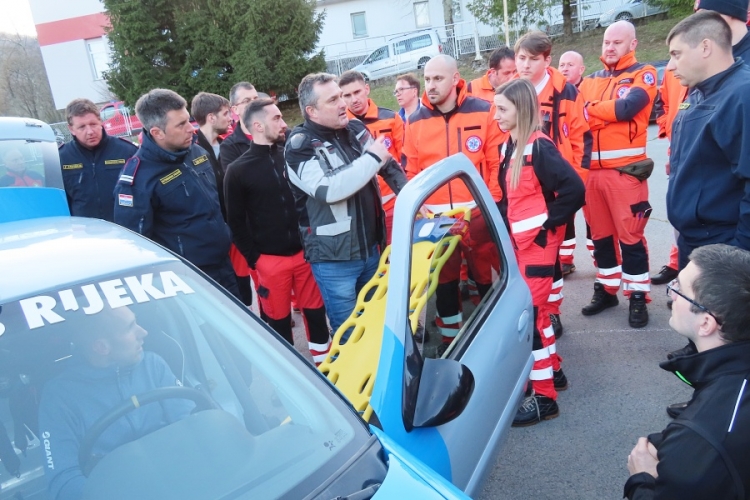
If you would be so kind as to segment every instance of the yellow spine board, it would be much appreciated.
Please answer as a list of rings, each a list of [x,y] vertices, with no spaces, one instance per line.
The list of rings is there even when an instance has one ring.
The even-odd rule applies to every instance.
[[[343,393],[366,422],[372,416],[372,408],[369,403],[374,385],[381,349],[386,307],[388,275],[391,249],[389,245],[381,256],[378,269],[374,276],[361,290],[353,312],[334,334],[330,351],[327,358],[317,368]],[[428,300],[435,292],[441,270],[461,240],[461,235],[450,235],[437,242],[421,241],[413,244],[410,280],[409,316],[412,332],[416,331],[419,317]],[[470,209],[460,208],[441,214],[445,216],[464,219],[468,224],[470,218]],[[341,343],[343,334],[351,328],[351,333],[346,343]]]

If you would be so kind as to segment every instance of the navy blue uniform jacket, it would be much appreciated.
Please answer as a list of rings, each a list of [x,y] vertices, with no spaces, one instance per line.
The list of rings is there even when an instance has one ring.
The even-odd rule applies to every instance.
[[[228,257],[231,240],[229,228],[224,221],[220,207],[215,177],[206,151],[195,144],[178,152],[169,152],[158,146],[148,133],[144,132],[142,146],[125,167],[115,188],[114,215],[115,222],[147,237],[184,257],[198,267],[221,265]]]
[[[121,171],[126,163],[137,151],[137,147],[129,140],[108,136],[104,128],[102,138],[98,146],[91,150],[84,147],[75,139],[60,146],[59,151],[64,185],[71,215],[76,216],[104,219],[112,223],[114,202],[113,191]]]
[[[671,171],[667,195],[668,218],[672,225],[692,247],[713,243],[725,243],[750,250],[750,133],[750,68],[738,59],[730,68],[698,84],[675,118],[670,155]]]

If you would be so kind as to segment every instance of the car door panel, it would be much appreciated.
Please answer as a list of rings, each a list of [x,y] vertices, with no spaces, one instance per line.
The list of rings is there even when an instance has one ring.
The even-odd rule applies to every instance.
[[[427,169],[410,181],[398,196],[395,210],[384,334],[376,381],[370,403],[384,432],[447,479],[470,495],[477,493],[506,436],[533,363],[531,351],[531,304],[530,293],[518,270],[510,239],[489,191],[472,163],[461,153],[440,162]],[[472,321],[471,328],[461,333],[449,356],[469,369],[475,378],[474,388],[466,406],[456,419],[435,427],[415,428],[407,432],[402,412],[405,396],[405,357],[412,341],[406,304],[409,292],[410,256],[414,216],[430,193],[459,174],[471,190],[500,246],[503,256],[504,280],[485,297],[486,305]]]

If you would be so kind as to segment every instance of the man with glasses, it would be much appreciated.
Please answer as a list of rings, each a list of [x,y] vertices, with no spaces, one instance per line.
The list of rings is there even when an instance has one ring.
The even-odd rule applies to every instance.
[[[625,485],[624,494],[628,499],[667,498],[747,498],[745,492],[750,491],[750,455],[746,452],[750,447],[750,388],[747,380],[750,372],[750,310],[747,306],[750,295],[750,252],[723,243],[699,247],[689,255],[689,262],[667,289],[673,300],[670,327],[696,344],[696,353],[676,357],[660,364],[661,368],[674,374],[696,390],[682,414],[661,432],[640,438],[628,457],[629,478]]]
[[[396,78],[396,85],[393,93],[400,107],[399,115],[404,123],[407,123],[410,115],[420,109],[421,105],[419,97],[420,93],[420,82],[413,74],[407,73]]]
[[[231,107],[231,111],[237,118],[231,135],[227,136],[221,144],[220,153],[220,160],[222,168],[226,172],[228,165],[249,149],[252,139],[250,131],[246,130],[242,122],[244,111],[248,104],[254,100],[258,99],[258,92],[252,84],[248,82],[240,82],[231,87],[229,100]]]

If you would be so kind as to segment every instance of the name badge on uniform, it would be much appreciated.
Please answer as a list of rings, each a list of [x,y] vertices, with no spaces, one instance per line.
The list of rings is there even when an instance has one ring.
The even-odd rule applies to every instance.
[[[131,195],[123,194],[119,194],[118,197],[118,203],[120,206],[129,207],[133,207],[133,196]]]
[[[192,163],[196,166],[208,161],[208,159],[206,155],[202,155],[202,156],[196,158],[192,160]]]
[[[178,169],[169,174],[161,178],[160,177],[160,182],[164,185],[165,185],[181,175],[181,171]]]
[[[125,159],[112,159],[110,160],[105,160],[104,164],[107,165],[117,165],[122,164],[123,166],[126,162]]]
[[[679,104],[679,110],[685,110],[689,108],[690,107],[690,103],[684,102]]]
[[[62,166],[63,170],[67,170],[82,169],[83,167],[82,163],[78,163],[76,164],[72,164],[64,165]]]

